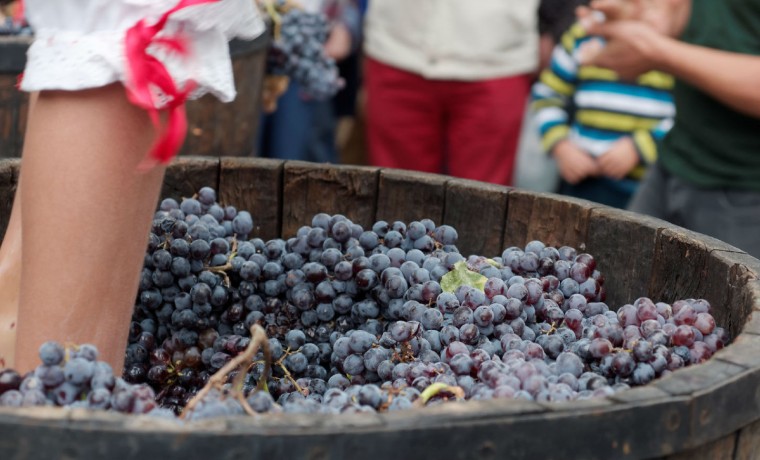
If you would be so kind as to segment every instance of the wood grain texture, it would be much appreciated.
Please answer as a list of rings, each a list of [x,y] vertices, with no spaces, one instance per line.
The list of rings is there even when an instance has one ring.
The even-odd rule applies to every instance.
[[[246,210],[251,213],[254,221],[254,236],[267,240],[279,237],[281,233],[282,217],[281,213],[282,205],[282,188],[283,162],[278,160],[250,158],[223,157],[221,161],[219,183],[219,200],[225,204],[232,205],[239,210]]]
[[[587,240],[587,228],[591,210],[602,205],[586,201],[557,195],[530,192],[512,189],[509,193],[507,209],[507,222],[503,242],[504,246],[513,246],[524,247],[530,240],[539,240],[548,245],[557,246],[571,246],[584,252]]]
[[[180,152],[181,155],[218,156],[254,156],[261,113],[261,94],[266,62],[266,44],[268,40],[266,36],[262,36],[251,42],[231,42],[232,56],[232,68],[236,91],[235,99],[228,103],[222,103],[215,95],[207,94],[196,100],[187,101],[186,107],[188,122],[188,130],[185,142]]]
[[[599,208],[593,210],[589,219],[587,251],[595,257],[597,268],[605,277],[606,301],[611,308],[617,308],[627,303],[632,303],[635,299],[649,295],[649,285],[659,229],[669,224],[665,222],[612,208]]]
[[[163,186],[160,194],[161,199],[168,198],[173,198],[179,201],[183,198],[192,197],[201,187],[208,186],[218,190],[219,186],[219,178],[220,160],[216,158],[192,157],[177,157],[168,167],[166,173]]]
[[[683,396],[692,395],[697,392],[711,388],[746,371],[744,367],[731,363],[720,361],[707,361],[700,365],[685,367],[667,376],[654,381],[650,385],[655,387],[673,396]]]
[[[15,158],[21,156],[27,116],[28,106],[28,94],[20,91],[16,88],[17,74],[0,74],[0,158]]]
[[[734,453],[737,434],[733,433],[715,441],[666,457],[662,460],[734,460]]]
[[[337,166],[304,162],[290,161],[285,163],[284,170],[282,229],[283,237],[288,238],[295,235],[300,226],[311,225],[313,215],[320,213],[342,214],[367,229],[374,223],[376,208],[379,170],[371,167]]]
[[[757,460],[760,456],[760,420],[759,420],[743,428],[739,433],[733,460]]]
[[[661,230],[656,246],[654,261],[652,268],[649,292],[650,297],[659,301],[672,302],[679,299],[700,298],[708,300],[713,308],[713,313],[717,321],[729,330],[732,336],[737,335],[753,306],[755,300],[747,297],[749,291],[744,288],[747,283],[757,278],[756,261],[740,252],[732,252],[736,249],[724,243],[678,227],[670,227]]]
[[[17,186],[20,161],[13,159],[0,159],[0,242],[5,233],[9,219]]]
[[[391,223],[396,220],[408,223],[412,221],[428,218],[437,223],[443,221],[446,195],[446,184],[451,178],[445,176],[401,170],[385,169],[380,171],[376,219]]]
[[[446,188],[444,218],[442,223],[453,226],[458,231],[458,240],[457,245],[461,253],[465,255],[475,254],[490,257],[500,256],[503,250],[503,238],[506,219],[508,188],[479,182],[457,179],[448,181]]]
[[[698,437],[691,439],[689,446],[698,446],[709,440],[716,439],[728,433],[739,430],[760,418],[760,387],[758,383],[760,379],[760,369],[754,367],[733,375],[727,376],[721,381],[711,386],[706,385],[694,394],[691,404],[691,414],[690,421],[692,433],[699,433]],[[710,360],[702,366],[712,366],[717,362],[722,361]]]

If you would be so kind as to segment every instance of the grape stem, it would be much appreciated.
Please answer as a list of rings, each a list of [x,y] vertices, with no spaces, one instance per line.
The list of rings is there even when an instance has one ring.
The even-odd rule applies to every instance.
[[[238,237],[234,236],[231,242],[231,249],[230,254],[227,261],[225,265],[213,267],[210,266],[204,267],[206,270],[219,275],[222,276],[224,284],[229,288],[231,284],[227,271],[233,268],[231,261],[237,254],[237,238]]]
[[[394,350],[393,357],[396,361],[401,362],[407,363],[412,362],[416,360],[414,356],[409,342],[402,342],[400,345],[400,350]]]
[[[259,350],[263,350],[265,361],[265,369],[262,378],[264,379],[269,375],[271,368],[271,355],[268,339],[264,330],[260,325],[254,324],[251,328],[251,341],[245,351],[238,355],[227,363],[218,371],[210,377],[207,383],[187,404],[180,415],[181,420],[187,418],[201,400],[214,388],[221,390],[230,373],[239,368],[232,385],[232,394],[241,404],[244,410],[250,415],[256,415],[246,400],[241,390],[246,374],[245,370],[255,357]]]
[[[451,394],[458,400],[463,400],[465,396],[464,390],[458,386],[451,386],[440,382],[437,382],[430,385],[424,390],[421,392],[420,396],[416,402],[417,407],[426,405],[429,400],[442,393]]]
[[[307,396],[306,392],[297,382],[284,364],[283,360],[288,356],[293,353],[298,352],[300,348],[294,352],[290,352],[290,348],[288,348],[281,358],[274,364],[278,365],[284,373],[286,378],[292,382],[298,392],[305,396]]]

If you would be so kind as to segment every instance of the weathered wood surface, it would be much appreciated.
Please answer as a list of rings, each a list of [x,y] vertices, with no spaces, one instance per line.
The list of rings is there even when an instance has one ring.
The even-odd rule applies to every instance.
[[[214,96],[209,94],[187,103],[188,132],[180,154],[185,155],[218,156],[254,156],[260,119],[261,95],[266,62],[266,51],[269,39],[266,33],[254,40],[247,42],[237,40],[230,43],[232,67],[237,95],[230,103],[224,103]]]
[[[0,36],[0,74],[18,74],[22,72],[24,68],[26,60],[26,52],[33,39],[27,36]]]
[[[755,307],[743,323],[742,334],[753,335],[760,335],[760,309],[755,302]],[[755,281],[748,283],[747,290],[754,292],[750,295],[755,299],[760,299],[760,281]]]
[[[662,221],[611,208],[599,208],[592,211],[588,222],[587,251],[595,257],[598,270],[605,275],[606,302],[614,309],[648,294],[652,267],[655,255],[655,245],[660,227],[667,224]]]
[[[28,95],[20,91],[16,88],[17,74],[4,74],[0,73],[0,158],[5,158],[20,157],[23,146],[23,138],[25,130],[28,106]]]
[[[760,421],[756,421],[742,429],[739,433],[734,454],[734,460],[755,460],[760,458]]]
[[[398,220],[406,223],[427,218],[439,223],[443,221],[446,193],[445,187],[450,178],[438,175],[390,169],[384,169],[380,171],[376,218],[391,223]]]
[[[510,188],[458,179],[447,182],[445,196],[445,206],[443,223],[455,227],[458,233],[458,239],[457,246],[464,255],[476,254],[491,257],[500,256],[504,248],[503,243],[504,229],[507,211],[507,198]],[[439,226],[442,222],[436,222]]]
[[[27,115],[28,95],[16,89],[18,75],[23,71],[26,59],[26,50],[31,42],[30,37],[1,36],[0,41],[0,158],[20,157],[22,149]]]
[[[591,202],[562,196],[517,190],[511,190],[509,194],[507,212],[507,220],[503,242],[505,246],[525,246],[530,240],[540,240],[548,245],[563,245],[572,246],[583,252],[586,247],[588,222],[592,209],[602,206]]]
[[[0,242],[5,233],[10,217],[13,201],[17,187],[19,160],[6,160],[0,159]]]
[[[684,451],[664,458],[664,460],[736,460],[735,454],[736,434],[732,433],[715,441],[710,442],[695,448]]]
[[[301,226],[311,225],[312,218],[316,213],[342,214],[357,223],[367,228],[373,224],[376,211],[378,180],[378,169],[369,167],[334,166],[304,162],[288,161],[284,167],[282,227],[282,237],[287,238],[293,237]]]
[[[239,210],[246,210],[251,213],[254,221],[254,235],[265,240],[279,238],[281,233],[282,219],[282,187],[283,161],[266,159],[225,157],[220,159],[220,170],[218,198],[223,204],[231,204]]]
[[[219,178],[220,160],[216,158],[192,157],[177,157],[167,169],[163,186],[161,192],[160,199],[169,198],[173,198],[179,201],[183,198],[188,198],[193,196],[202,186],[209,186],[218,190],[219,186]]]

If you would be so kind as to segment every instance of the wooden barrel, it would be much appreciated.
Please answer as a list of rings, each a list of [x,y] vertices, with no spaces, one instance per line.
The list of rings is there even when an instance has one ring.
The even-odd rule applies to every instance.
[[[251,41],[234,40],[229,43],[237,95],[233,102],[225,104],[210,94],[187,103],[188,132],[180,155],[254,156],[260,118],[262,85],[265,69],[267,47],[270,39],[268,34],[263,34]],[[26,52],[31,42],[30,37],[0,37],[0,158],[21,157],[28,105],[28,95],[15,89],[18,76],[23,70],[26,62]]]
[[[642,296],[669,302],[685,298],[705,298],[713,304],[716,321],[730,332],[733,342],[704,363],[682,369],[644,386],[626,390],[601,399],[563,403],[543,403],[497,399],[444,404],[429,408],[376,414],[336,415],[288,415],[227,418],[182,424],[145,417],[50,408],[0,409],[0,448],[3,458],[97,458],[104,455],[116,459],[153,458],[173,459],[200,458],[385,459],[389,458],[484,459],[752,459],[760,450],[760,261],[725,243],[652,218],[557,195],[530,192],[442,176],[368,167],[334,166],[250,158],[188,158],[179,158],[169,169],[163,190],[164,196],[187,197],[203,185],[217,186],[220,200],[251,211],[262,238],[292,235],[317,212],[341,213],[366,227],[378,219],[407,221],[426,218],[457,227],[460,237],[458,244],[463,253],[499,254],[506,245],[523,245],[533,239],[585,249],[596,257],[599,269],[605,274],[609,305],[618,306]],[[0,204],[10,202],[18,163],[8,160],[0,163]]]
[[[28,94],[16,90],[16,84],[19,76],[23,70],[26,60],[26,52],[31,42],[31,37],[20,37],[6,36],[0,38],[0,158],[19,157],[22,150],[28,106]]]

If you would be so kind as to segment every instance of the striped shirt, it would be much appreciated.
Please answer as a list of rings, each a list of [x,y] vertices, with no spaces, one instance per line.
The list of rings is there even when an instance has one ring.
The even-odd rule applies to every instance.
[[[533,86],[531,107],[535,115],[540,131],[543,149],[549,153],[560,140],[568,139],[593,156],[599,156],[607,152],[613,143],[625,136],[632,136],[640,159],[639,165],[629,174],[630,178],[639,179],[643,174],[647,165],[657,160],[657,142],[662,139],[672,125],[675,109],[672,93],[674,79],[669,75],[653,70],[638,77],[635,82],[624,82],[611,70],[581,64],[578,56],[580,47],[590,39],[598,39],[587,35],[581,24],[575,24],[565,33],[553,52],[550,66],[543,71],[538,82]]]

